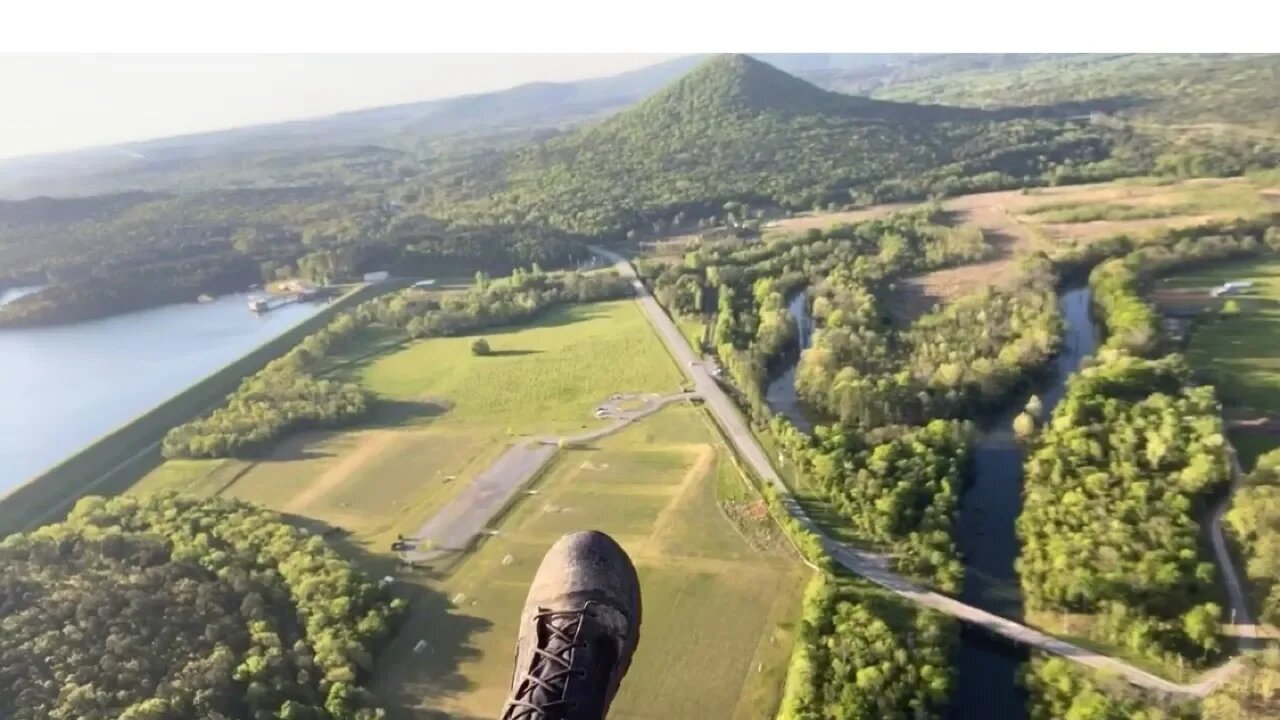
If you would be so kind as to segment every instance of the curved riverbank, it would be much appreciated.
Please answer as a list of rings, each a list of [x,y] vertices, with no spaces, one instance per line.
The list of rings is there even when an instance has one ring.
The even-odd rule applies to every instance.
[[[982,436],[974,447],[972,475],[961,494],[958,544],[965,560],[966,573],[960,597],[965,603],[1007,618],[1022,618],[1022,597],[1015,566],[1020,550],[1015,524],[1022,507],[1022,473],[1025,451],[1012,437],[1011,424],[1023,407],[1015,402],[984,425]],[[1027,717],[1026,695],[1016,682],[1019,669],[1029,652],[966,630],[956,661],[958,671],[952,714],[954,720],[981,716],[1017,720]],[[1062,346],[1036,389],[1046,418],[1065,393],[1067,380],[1097,348],[1099,334],[1090,314],[1090,290],[1084,286],[1063,290],[1058,303],[1064,326]]]

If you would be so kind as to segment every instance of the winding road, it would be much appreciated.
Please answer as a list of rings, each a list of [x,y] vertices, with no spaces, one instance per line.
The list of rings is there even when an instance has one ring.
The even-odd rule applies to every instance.
[[[701,396],[733,446],[759,477],[776,488],[787,512],[822,539],[826,550],[841,566],[915,603],[937,610],[1029,647],[1052,653],[1094,669],[1123,677],[1133,685],[1161,693],[1202,698],[1217,689],[1240,668],[1237,659],[1202,674],[1194,683],[1180,684],[1159,677],[1123,661],[1068,642],[917,585],[888,569],[883,557],[842,544],[826,536],[792,496],[738,410],[637,275],[630,261],[616,253],[594,246],[591,252],[613,263],[619,273],[630,280],[642,311]],[[1211,515],[1210,535],[1238,623],[1252,628],[1245,598],[1221,532],[1221,517],[1230,500],[1230,493]],[[1239,468],[1232,453],[1233,491],[1240,478]],[[1239,638],[1242,648],[1253,640],[1253,634]]]

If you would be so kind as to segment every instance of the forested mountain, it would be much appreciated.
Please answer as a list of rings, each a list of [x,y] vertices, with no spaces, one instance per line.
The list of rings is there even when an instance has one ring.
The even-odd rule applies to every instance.
[[[827,92],[745,55],[725,55],[711,59],[679,81],[635,107],[605,121],[513,153],[497,172],[443,197],[442,211],[466,221],[545,224],[588,234],[611,234],[633,229],[655,229],[717,214],[725,202],[736,201],[756,206],[800,209],[859,201],[885,200],[1043,182],[1048,177],[1085,177],[1114,175],[1120,168],[1092,168],[1113,154],[1117,133],[1085,123],[1042,120],[1010,114],[879,101]]]

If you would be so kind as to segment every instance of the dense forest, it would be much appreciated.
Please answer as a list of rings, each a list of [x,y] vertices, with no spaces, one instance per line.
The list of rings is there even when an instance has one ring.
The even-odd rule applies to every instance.
[[[964,422],[936,420],[922,427],[889,426],[862,433],[837,426],[819,426],[811,437],[795,430],[784,418],[777,417],[771,427],[784,453],[809,483],[815,484],[829,499],[843,520],[861,537],[891,548],[893,569],[913,576],[926,577],[943,590],[958,591],[964,570],[952,537],[959,493],[968,465],[972,429]]]
[[[1228,476],[1222,423],[1212,387],[1188,387],[1189,370],[1178,355],[1155,361],[1122,355],[1079,371],[1031,449],[1024,468],[1024,506],[1016,524],[1022,548],[1017,565],[1025,601],[1029,609],[1088,613],[1094,617],[1089,634],[1135,652],[1160,657],[1208,658],[1220,650],[1218,630],[1221,609],[1210,600],[1216,580],[1213,565],[1199,552],[1197,520],[1204,513],[1208,494],[1222,487]]]
[[[185,194],[130,193],[82,198],[0,201],[0,286],[47,285],[43,290],[0,308],[0,327],[76,321],[162,304],[194,301],[199,295],[242,291],[253,285],[285,277],[299,277],[320,282],[359,281],[362,272],[382,269],[409,276],[467,276],[478,270],[499,274],[530,265],[561,266],[588,256],[582,245],[565,234],[543,229],[488,226],[460,228],[406,209],[378,189],[296,187],[222,190]]]
[[[933,612],[905,609],[855,583],[819,576],[812,582],[805,595],[795,651],[779,716],[783,720],[927,720],[944,717],[952,682],[950,659],[957,633],[954,620]]]
[[[1022,684],[1028,689],[1029,720],[1226,720],[1230,718],[1244,720],[1246,716],[1226,715],[1201,714],[1192,702],[1179,702],[1168,699],[1160,699],[1134,688],[1118,678],[1108,678],[1084,669],[1066,659],[1050,656],[1035,656],[1022,669]]]
[[[330,369],[332,357],[346,350],[362,329],[376,326],[393,329],[408,339],[456,335],[484,328],[518,323],[559,304],[614,299],[632,292],[628,284],[613,271],[545,273],[535,266],[531,271],[516,270],[510,277],[494,280],[479,272],[476,285],[465,293],[441,294],[409,289],[364,302],[334,318],[329,324],[243,382],[224,404],[206,415],[169,430],[162,443],[164,457],[206,458],[256,455],[288,434],[312,428],[339,426],[357,421],[372,409],[377,401],[356,383],[321,376]]]
[[[0,541],[0,602],[4,631],[0,635],[0,719],[29,720],[117,717],[126,720],[242,719],[369,720],[382,715],[359,684],[371,668],[373,655],[391,634],[403,607],[315,536],[284,523],[278,515],[238,501],[158,496],[150,498],[82,498],[66,521]]]
[[[859,288],[832,288],[834,275],[816,288],[817,298],[813,315],[820,328],[797,368],[796,390],[810,405],[847,424],[870,426],[892,422],[917,422],[930,417],[970,417],[1000,401],[1046,363],[1057,348],[1060,324],[1052,274],[1029,274],[1013,288],[987,288],[924,315],[900,333],[886,332],[874,309],[874,296]]]

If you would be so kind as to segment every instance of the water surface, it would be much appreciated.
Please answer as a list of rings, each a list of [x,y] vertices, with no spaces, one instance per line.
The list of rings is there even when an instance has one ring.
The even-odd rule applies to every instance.
[[[1012,439],[1012,419],[1023,410],[1024,397],[986,423],[974,451],[974,474],[962,493],[957,542],[965,557],[966,571],[961,597],[967,603],[1010,618],[1022,618],[1022,599],[1014,566],[1019,550],[1014,523],[1021,510],[1023,451]],[[1018,667],[1027,660],[1027,651],[967,626],[962,629],[960,647],[955,662],[958,674],[949,720],[1024,720],[1027,716],[1025,693],[1016,685]],[[1067,379],[1097,347],[1098,334],[1090,315],[1090,291],[1083,287],[1064,290],[1058,304],[1065,323],[1063,345],[1038,390],[1045,419],[1064,395]],[[773,412],[787,416],[799,428],[810,433],[813,419],[795,393],[794,382],[799,351],[766,389],[766,399]],[[805,292],[794,297],[788,306],[799,327],[799,350],[809,347],[812,337],[812,322]]]
[[[789,301],[788,309],[797,326],[797,346],[793,355],[789,357],[784,369],[766,388],[765,399],[773,413],[785,416],[800,430],[807,433],[812,433],[814,413],[806,408],[797,395],[795,387],[795,378],[800,354],[811,345],[813,337],[813,326],[807,293],[802,291],[798,293]]]
[[[1024,452],[1012,439],[1011,424],[1026,402],[1024,397],[988,422],[974,450],[974,472],[961,497],[958,543],[965,559],[966,572],[961,597],[967,603],[1015,620],[1022,618],[1023,602],[1014,563],[1020,550],[1015,523],[1022,506],[1022,473]],[[971,628],[965,628],[956,662],[958,673],[951,720],[1022,720],[1027,717],[1025,692],[1015,682],[1020,665],[1029,658],[1026,650]],[[1099,335],[1090,315],[1090,296],[1088,288],[1074,288],[1062,292],[1058,305],[1065,324],[1062,347],[1038,390],[1045,419],[1065,394],[1066,382],[1084,358],[1095,351]]]
[[[209,303],[172,305],[81,323],[41,328],[0,330],[0,496],[100,437],[312,315],[323,306],[318,304],[290,304],[257,317],[247,310],[247,294],[231,294]],[[12,290],[4,292],[4,302],[11,301]]]

